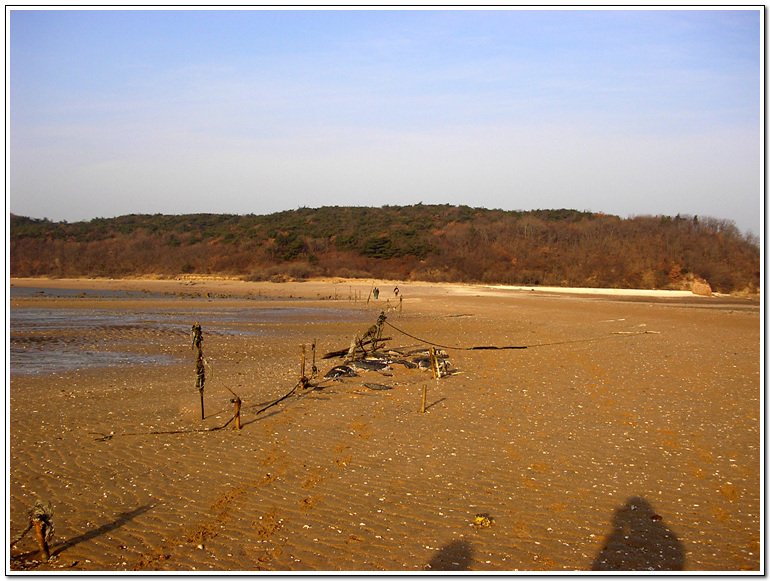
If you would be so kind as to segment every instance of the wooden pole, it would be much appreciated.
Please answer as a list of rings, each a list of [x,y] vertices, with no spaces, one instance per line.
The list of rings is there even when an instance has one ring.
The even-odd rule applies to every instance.
[[[235,405],[235,429],[240,430],[241,428],[240,410],[241,408],[241,400],[237,395],[232,401]]]
[[[437,378],[437,364],[436,359],[435,348],[431,346],[429,352],[430,363],[433,374],[434,381]]]
[[[199,391],[201,403],[201,419],[205,419],[204,404],[205,367],[201,349],[199,345],[196,363],[196,386]]]
[[[312,355],[313,359],[312,363],[311,374],[313,378],[317,375],[318,371],[317,367],[316,366],[316,340],[315,338],[312,344]]]
[[[47,562],[50,557],[49,547],[46,538],[46,525],[45,521],[39,518],[34,518],[33,523],[36,536],[40,549],[41,561]]]
[[[425,384],[423,385],[422,394],[421,413],[425,413],[426,409],[427,397],[427,385]]]
[[[301,375],[298,383],[300,384],[303,389],[307,388],[309,385],[309,380],[305,374],[305,368],[306,346],[302,344],[301,372]]]
[[[202,353],[202,330],[200,324],[198,322],[192,326],[191,332],[192,338],[192,345],[193,349],[197,349],[196,366],[196,388],[199,390],[201,402],[201,420],[205,419],[204,403],[203,394],[204,396],[205,370],[204,359]]]

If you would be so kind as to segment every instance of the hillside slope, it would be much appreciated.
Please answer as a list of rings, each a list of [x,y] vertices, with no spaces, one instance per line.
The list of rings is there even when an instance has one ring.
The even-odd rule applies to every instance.
[[[51,276],[55,277],[208,274],[236,275],[253,280],[324,276],[369,277],[408,280],[628,288],[685,288],[695,279],[704,278],[716,292],[758,292],[760,283],[759,248],[754,236],[743,237],[732,222],[713,218],[650,216],[628,218],[571,210],[502,211],[460,206],[419,204],[412,206],[302,208],[269,215],[190,214],[186,215],[134,215],[72,223],[10,216],[10,276]]]

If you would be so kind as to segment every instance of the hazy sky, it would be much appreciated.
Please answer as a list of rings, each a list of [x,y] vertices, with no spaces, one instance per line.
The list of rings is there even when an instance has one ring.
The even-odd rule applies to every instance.
[[[136,213],[267,213],[304,206],[445,203],[508,209],[571,208],[621,215],[696,214],[734,220],[742,231],[760,232],[762,195],[760,60],[762,11],[756,10],[475,11],[32,11],[9,10],[10,212],[23,215],[71,221]]]

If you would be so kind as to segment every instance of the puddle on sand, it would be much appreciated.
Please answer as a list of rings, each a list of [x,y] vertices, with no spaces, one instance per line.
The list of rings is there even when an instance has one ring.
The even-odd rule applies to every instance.
[[[144,365],[166,365],[180,362],[177,358],[165,354],[141,355],[135,353],[112,351],[88,351],[66,348],[58,348],[54,350],[27,350],[22,348],[15,350],[12,344],[11,349],[11,373],[16,374],[41,374],[63,372],[94,367],[100,367]]]
[[[124,309],[85,309],[13,308],[10,314],[10,373],[30,374],[60,372],[93,367],[138,365],[163,365],[181,362],[179,358],[161,352],[161,340],[167,344],[170,339],[186,345],[189,341],[189,330],[192,323],[201,322],[207,335],[263,336],[271,331],[263,325],[302,320],[315,323],[366,320],[372,315],[344,310],[284,307],[207,307],[203,309],[184,309],[174,310],[151,308],[134,310]],[[141,347],[142,353],[131,352],[134,346]]]

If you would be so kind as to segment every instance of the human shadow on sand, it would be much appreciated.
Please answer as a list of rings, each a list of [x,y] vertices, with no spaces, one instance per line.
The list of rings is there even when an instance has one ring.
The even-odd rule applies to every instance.
[[[461,540],[456,540],[445,545],[434,555],[426,566],[426,570],[441,571],[463,571],[470,570],[471,563],[473,562],[473,549],[468,541]]]
[[[684,570],[685,556],[683,545],[675,533],[664,524],[661,516],[657,514],[649,503],[641,497],[632,497],[621,507],[616,510],[612,520],[612,531],[608,536],[602,549],[591,565],[591,571],[670,571]]]

